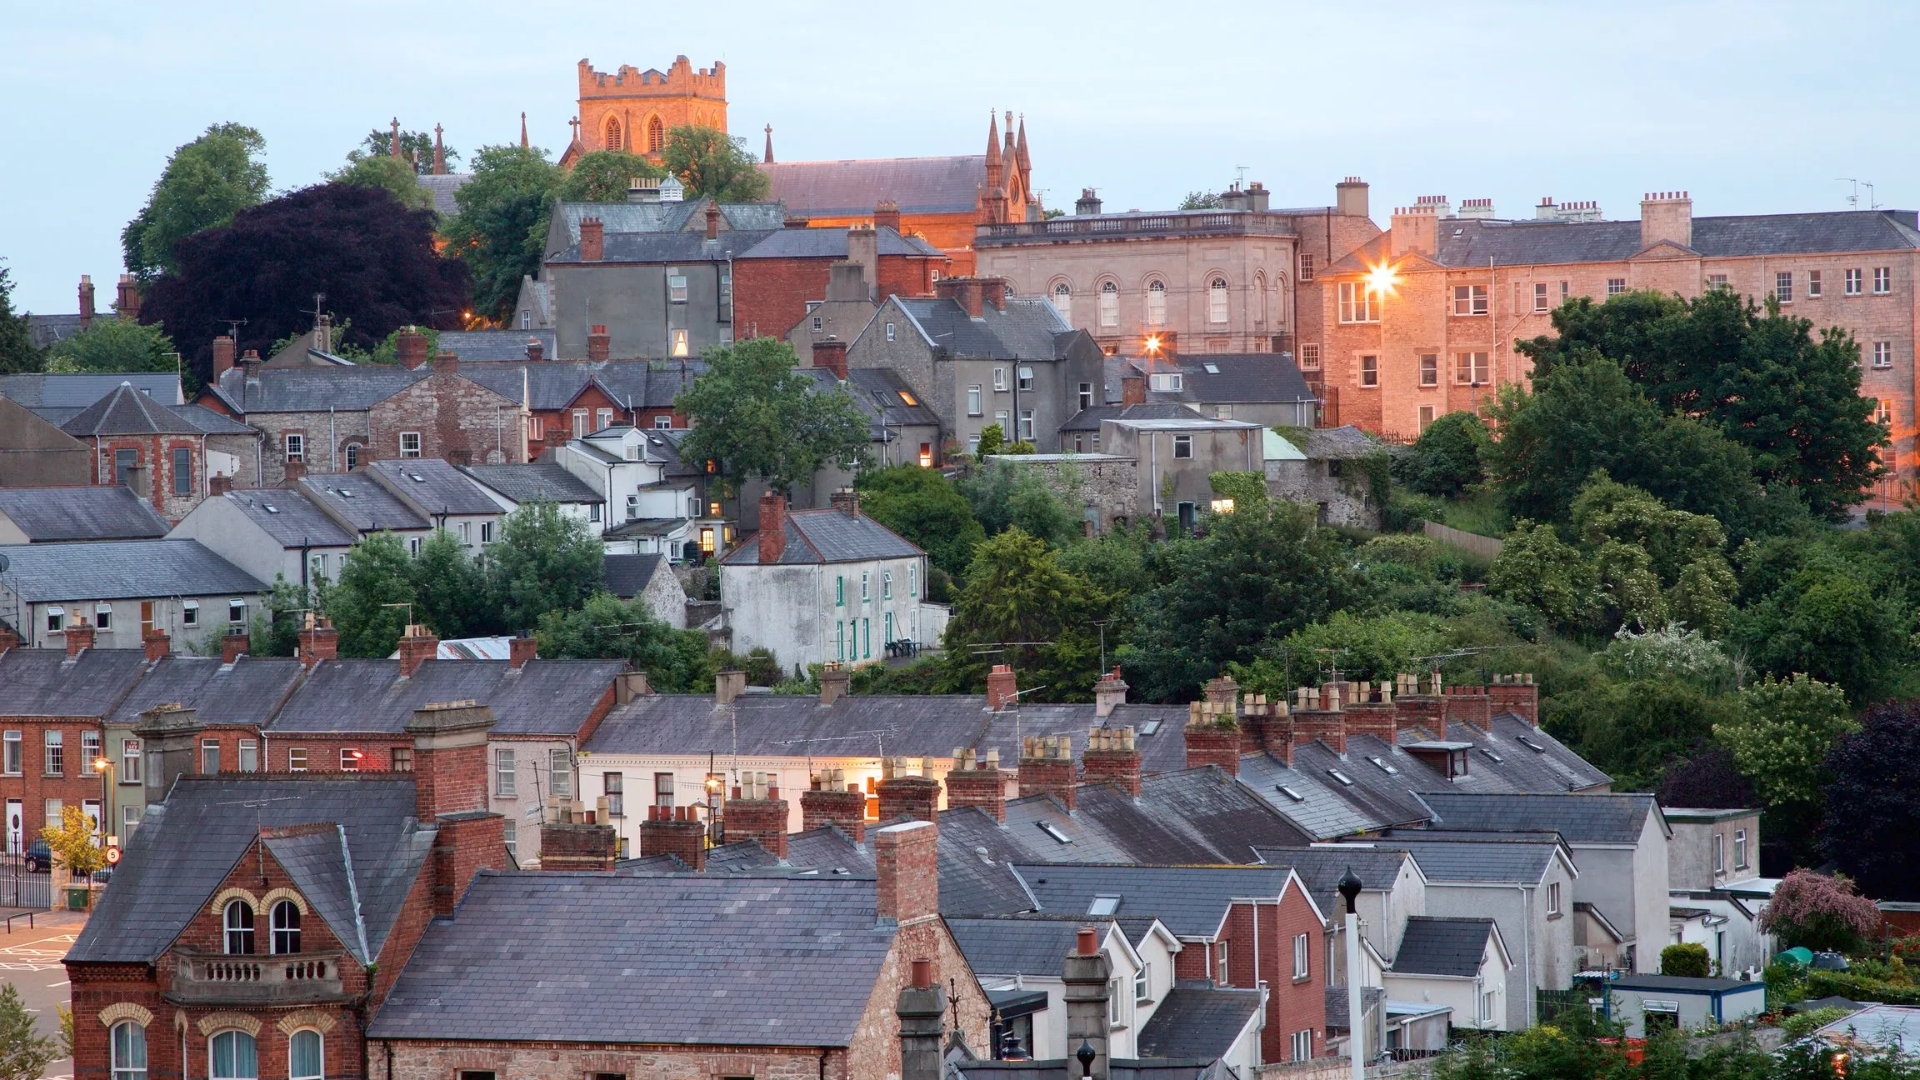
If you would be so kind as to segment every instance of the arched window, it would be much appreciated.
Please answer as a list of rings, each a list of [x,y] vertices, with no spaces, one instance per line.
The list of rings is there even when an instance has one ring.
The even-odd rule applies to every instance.
[[[236,899],[228,903],[224,910],[224,941],[226,954],[245,955],[254,953],[254,913],[250,904],[244,900]]]
[[[147,1058],[144,1028],[130,1020],[115,1025],[112,1029],[110,1043],[112,1080],[147,1080]]]
[[[271,952],[275,954],[290,954],[301,952],[301,913],[299,908],[290,900],[281,900],[274,905],[270,912],[271,935]]]
[[[1256,325],[1264,325],[1267,319],[1268,301],[1267,290],[1264,276],[1256,273],[1253,284],[1253,288],[1255,299],[1255,319]]]
[[[659,116],[652,116],[647,123],[647,150],[651,153],[663,150],[665,141],[664,126]]]
[[[1148,325],[1157,327],[1166,324],[1166,288],[1164,282],[1155,280],[1149,283],[1146,300]]]
[[[1098,302],[1099,308],[1099,325],[1104,328],[1118,327],[1119,323],[1118,300],[1118,292],[1116,283],[1109,281],[1102,283]]]
[[[258,1062],[255,1038],[244,1031],[222,1031],[211,1038],[209,1048],[209,1073],[211,1080],[258,1080]]]
[[[289,1080],[322,1080],[324,1073],[324,1053],[322,1036],[318,1031],[306,1029],[293,1032],[289,1042]]]
[[[1221,324],[1228,322],[1228,285],[1224,278],[1215,277],[1210,284],[1208,302],[1208,323]]]
[[[605,126],[605,150],[616,151],[624,149],[623,134],[620,122],[617,117],[608,117]]]
[[[1063,320],[1071,324],[1072,318],[1071,290],[1068,283],[1062,282],[1054,286],[1052,298],[1053,305]]]

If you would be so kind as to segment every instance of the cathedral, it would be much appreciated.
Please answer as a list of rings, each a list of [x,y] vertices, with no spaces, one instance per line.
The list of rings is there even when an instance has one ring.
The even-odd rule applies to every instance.
[[[678,56],[667,72],[623,65],[611,74],[594,70],[586,58],[578,62],[578,101],[572,141],[559,162],[567,168],[584,153],[602,150],[625,150],[658,161],[670,128],[691,125],[727,130],[727,107],[724,63],[716,62],[712,68],[694,69],[685,55]]]

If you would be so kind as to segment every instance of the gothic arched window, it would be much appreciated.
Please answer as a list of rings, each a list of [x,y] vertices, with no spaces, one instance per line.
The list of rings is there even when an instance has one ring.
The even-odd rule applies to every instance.
[[[650,153],[663,151],[665,141],[664,126],[660,118],[656,115],[650,118],[647,124],[647,149]]]
[[[605,129],[605,149],[612,151],[622,150],[624,146],[622,136],[622,130],[619,120],[614,117],[609,117],[606,122]]]

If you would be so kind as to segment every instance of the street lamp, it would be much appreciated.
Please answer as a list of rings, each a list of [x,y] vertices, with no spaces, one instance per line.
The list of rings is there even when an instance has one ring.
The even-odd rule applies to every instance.
[[[112,762],[105,756],[95,757],[91,764],[94,771],[100,775],[102,786],[102,815],[99,825],[99,831],[103,844],[109,843],[109,823],[112,819],[113,810],[111,796],[111,777],[113,770]]]
[[[1363,887],[1362,883],[1350,866],[1338,883],[1338,890],[1345,902],[1345,951],[1346,955],[1349,1046],[1352,1080],[1363,1080],[1365,1076],[1361,971],[1356,900]]]

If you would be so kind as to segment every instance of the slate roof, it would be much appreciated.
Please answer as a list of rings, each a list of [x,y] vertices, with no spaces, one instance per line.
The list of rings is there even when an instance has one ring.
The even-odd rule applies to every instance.
[[[849,878],[748,878],[561,873],[516,874],[481,871],[452,918],[431,924],[368,1031],[369,1037],[456,1040],[817,1046],[849,1046],[897,931],[876,923],[874,883]]]
[[[1324,1001],[1326,1012],[1326,1023],[1329,1028],[1350,1028],[1346,987],[1329,985],[1324,988]],[[1385,1001],[1385,989],[1362,986],[1362,1009],[1363,1016],[1375,1005]]]
[[[183,400],[179,375],[172,373],[43,373],[0,375],[0,395],[30,409],[51,408],[84,409],[109,396],[124,382],[163,404],[180,404]]]
[[[1425,975],[1470,978],[1478,974],[1488,941],[1493,932],[1494,922],[1491,918],[1445,918],[1425,916],[1410,916],[1394,959],[1391,972],[1398,974]]]
[[[1552,842],[1485,842],[1450,840],[1423,841],[1401,834],[1374,842],[1374,846],[1402,849],[1411,853],[1431,883],[1462,882],[1495,882],[1533,885],[1543,881],[1559,846]]]
[[[1875,210],[1692,218],[1690,248],[1706,258],[1912,250],[1920,248],[1920,225],[1913,210]],[[1643,249],[1640,221],[1561,222],[1448,219],[1440,222],[1436,261],[1449,266],[1526,265],[1625,261]]]
[[[1076,335],[1049,300],[1038,298],[1008,298],[1001,307],[990,302],[983,304],[981,319],[973,319],[958,301],[948,298],[911,298],[896,296],[887,301],[905,314],[924,339],[954,358],[983,359],[1053,360],[1064,358]]]
[[[1653,795],[1624,793],[1591,794],[1462,795],[1436,792],[1425,797],[1434,810],[1436,826],[1457,830],[1495,832],[1522,829],[1550,829],[1558,832],[1570,844],[1637,844],[1649,813],[1658,813]]]
[[[1183,398],[1204,403],[1258,403],[1312,401],[1316,398],[1294,363],[1277,353],[1249,354],[1182,354],[1176,361],[1183,375]]]
[[[378,955],[429,852],[435,832],[415,822],[415,783],[408,775],[366,775],[349,779],[317,773],[300,776],[263,775],[182,776],[163,804],[150,805],[115,871],[113,887],[100,895],[96,908],[66,958],[70,962],[149,962],[170,947],[178,933],[206,904],[260,830],[328,823],[344,828],[367,944],[363,960]],[[341,939],[359,952],[357,927],[342,915],[337,893],[345,877],[328,881],[321,866],[323,844],[281,845],[295,861],[310,864],[298,872],[315,885],[321,912]]]
[[[197,711],[200,722],[207,724],[265,724],[299,681],[303,670],[298,659],[244,656],[228,666],[218,658],[174,654],[161,658],[107,717],[109,722],[134,724],[142,712],[164,703],[177,703]]]
[[[306,547],[343,547],[352,545],[358,538],[357,532],[342,527],[297,487],[271,489],[234,489],[221,496],[286,549]]]
[[[1078,927],[1087,925],[1109,931],[1113,920],[1063,915],[989,918],[948,918],[947,924],[975,976],[1030,976],[1057,978],[1062,974],[1064,957],[1076,951]]]
[[[103,718],[109,715],[147,669],[143,649],[88,649],[70,660],[62,649],[37,649],[17,647],[0,656],[0,700],[7,715],[26,717],[61,716]]]
[[[368,476],[347,473],[331,473],[306,477],[300,490],[317,504],[324,506],[363,533],[391,530],[427,530],[432,524]]]
[[[212,435],[226,434],[233,435],[255,435],[255,429],[200,404],[188,404],[167,407],[171,412],[202,433]]]
[[[604,556],[603,577],[609,592],[620,599],[630,599],[641,594],[664,562],[665,556],[657,554],[608,554]]]
[[[1291,867],[1324,911],[1344,911],[1344,902],[1338,894],[1338,883],[1349,868],[1359,877],[1366,891],[1387,891],[1396,882],[1403,867],[1412,856],[1401,850],[1367,849],[1356,844],[1337,847],[1293,848],[1257,848],[1257,855],[1266,863]]]
[[[580,220],[585,217],[597,217],[602,221],[604,234],[609,241],[617,234],[688,231],[704,238],[705,199],[673,202],[627,202],[605,203],[563,202],[557,204],[553,214],[565,225],[567,245],[578,245]],[[777,201],[767,203],[717,204],[729,231],[765,232],[784,228],[785,210]],[[736,244],[734,251],[744,251],[746,247]]]
[[[477,485],[474,479],[443,459],[415,458],[411,459],[385,459],[372,462],[370,468],[389,481],[415,503],[423,507],[430,514],[475,515],[496,515],[503,512],[499,504]]]
[[[46,488],[0,488],[0,515],[13,523],[33,542],[163,538],[171,528],[150,505],[126,487],[86,486]]]
[[[511,329],[467,331],[442,331],[437,339],[438,349],[455,353],[462,363],[528,362],[527,346],[530,339],[541,342],[544,361],[555,358],[557,331],[549,329]]]
[[[869,516],[851,516],[837,508],[812,510],[789,510],[784,524],[786,541],[778,565],[802,565],[918,557],[925,554],[922,550]],[[740,545],[723,559],[723,565],[742,566],[759,565],[758,532],[743,538]]]
[[[1237,898],[1280,896],[1292,874],[1287,868],[1269,867],[1089,865],[1032,863],[1016,865],[1015,871],[1039,902],[1041,912],[1085,915],[1096,896],[1120,896],[1118,912],[1131,916],[1154,915],[1179,938],[1211,938],[1220,930],[1231,903]]]
[[[1078,411],[1058,428],[1061,432],[1080,431],[1099,432],[1102,422],[1110,420],[1168,420],[1197,421],[1207,419],[1202,414],[1188,405],[1176,402],[1150,402],[1131,406],[1097,405]]]
[[[881,436],[881,423],[898,428],[903,425],[939,426],[939,417],[925,402],[924,398],[893,368],[865,368],[850,370],[848,374],[855,398],[874,421],[876,439]],[[916,404],[908,405],[906,396],[911,396]]]
[[[1009,801],[1005,826],[1012,838],[1036,861],[1056,862],[1201,863],[1247,864],[1256,860],[1255,845],[1304,846],[1308,837],[1220,771],[1209,767],[1144,777],[1138,800],[1108,785],[1083,785],[1076,791],[1076,808],[1071,815],[1052,797],[1032,796]],[[1064,844],[1054,834],[1069,838]]]
[[[28,314],[29,341],[36,350],[43,350],[80,332],[80,316],[77,312],[70,314]]]
[[[843,228],[783,228],[768,235],[746,251],[735,255],[736,260],[771,258],[822,258],[844,260],[849,257],[847,230]],[[878,256],[943,257],[944,253],[917,236],[903,236],[890,226],[880,226],[874,229]]]
[[[871,216],[878,202],[892,200],[904,215],[937,214],[971,214],[976,210],[979,192],[986,179],[985,155],[958,156],[771,163],[758,166],[770,184],[770,195],[796,213],[828,216]]]
[[[583,361],[544,361],[540,363],[490,363],[460,372],[465,377],[517,403],[529,396],[528,408],[539,412],[566,409],[589,385],[597,386],[612,400],[637,408],[670,408],[675,397],[706,369],[700,360],[649,361],[627,359],[594,363]]]
[[[103,540],[84,544],[3,545],[0,551],[10,561],[6,585],[27,602],[134,599],[176,596],[247,595],[267,592],[267,586],[194,540]]]
[[[1164,995],[1150,1019],[1137,1036],[1137,1051],[1141,1057],[1189,1060],[1215,1060],[1225,1055],[1260,1010],[1264,994],[1257,990],[1178,986]]]
[[[526,464],[459,466],[461,471],[486,487],[517,503],[541,499],[567,503],[592,503],[604,501],[598,492],[560,465],[550,461],[539,461]]]
[[[1652,974],[1623,973],[1608,984],[1611,989],[1633,989],[1697,993],[1720,992],[1742,989],[1760,989],[1761,985],[1751,981],[1713,977],[1687,977]]]
[[[75,437],[130,434],[198,434],[199,428],[138,389],[129,381],[124,381],[106,396],[96,401],[62,424],[62,430]]]
[[[608,231],[604,234],[602,259],[588,264],[582,259],[578,242],[548,257],[548,265],[577,263],[591,266],[625,263],[639,264],[713,262],[730,261],[774,233],[763,230],[732,230],[721,232],[715,240],[708,242],[703,231],[675,231],[620,233]]]
[[[239,366],[225,373],[205,392],[215,393],[240,415],[252,413],[354,411],[365,410],[433,374],[430,364],[412,370],[395,365],[359,365],[351,367],[295,367],[259,370],[250,380]]]
[[[428,659],[410,676],[401,676],[397,659],[336,659],[319,662],[269,726],[271,735],[347,732],[399,735],[415,709],[429,703],[470,699],[490,707],[496,719],[493,734],[575,736],[626,663],[616,660],[562,660],[535,658],[515,672],[506,661]]]
[[[444,218],[449,218],[459,213],[456,192],[474,177],[472,173],[418,174],[415,181],[432,195],[432,209]]]
[[[295,835],[269,836],[263,841],[267,851],[287,872],[292,884],[334,931],[345,947],[363,963],[373,962],[376,958],[363,938],[365,928],[357,907],[352,875],[350,842],[335,831],[306,831]]]

